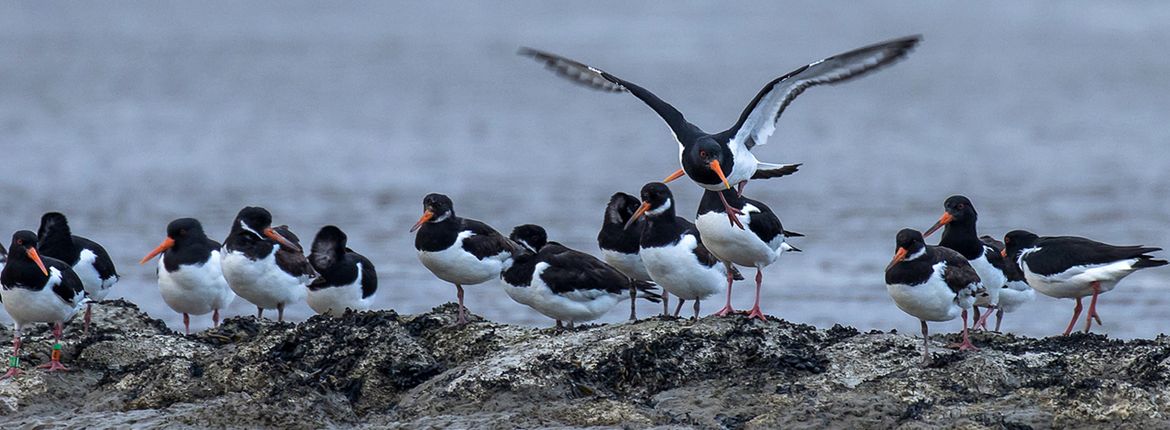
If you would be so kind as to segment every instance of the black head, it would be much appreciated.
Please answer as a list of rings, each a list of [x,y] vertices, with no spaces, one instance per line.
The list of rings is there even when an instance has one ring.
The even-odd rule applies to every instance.
[[[1034,246],[1038,240],[1039,236],[1031,232],[1024,230],[1015,230],[1008,232],[1003,238],[1004,246],[1003,256],[1014,260],[1018,255],[1020,251]]]
[[[673,217],[674,213],[672,192],[664,183],[658,182],[651,182],[643,186],[640,192],[641,198],[641,204],[625,225],[627,229],[638,219],[645,214],[648,217],[666,216]]]
[[[618,225],[625,224],[630,218],[641,204],[638,198],[622,192],[617,192],[611,196],[606,208],[606,223]]]
[[[249,206],[241,209],[236,218],[232,229],[233,233],[242,231],[256,236],[261,239],[277,243],[286,248],[297,252],[301,252],[301,248],[297,245],[275,231],[272,226],[272,216],[267,210],[261,207],[253,207]]]
[[[895,265],[911,256],[914,256],[924,250],[926,246],[924,238],[921,232],[910,228],[906,228],[899,231],[896,236],[896,252],[893,259],[886,269],[887,271]]]
[[[453,203],[451,199],[445,195],[436,193],[432,193],[425,196],[423,200],[424,213],[410,231],[414,232],[424,224],[429,222],[434,223],[442,222],[447,220],[454,216]]]
[[[193,240],[197,240],[207,238],[200,222],[193,218],[179,218],[170,222],[167,227],[167,237],[161,244],[140,260],[140,264],[144,264],[156,256],[176,246],[181,246]]]
[[[723,169],[729,166],[727,156],[723,146],[710,137],[706,136],[698,139],[690,148],[688,155],[692,164],[708,171],[718,177],[724,184],[727,188],[731,188],[726,179]]]
[[[10,251],[10,257],[14,260],[26,259],[35,263],[46,276],[48,272],[36,249],[38,238],[36,234],[28,230],[21,230],[13,234],[12,241],[9,247]]]
[[[509,237],[513,241],[518,243],[532,251],[537,252],[547,244],[547,233],[542,227],[534,224],[525,224],[514,228]]]
[[[948,224],[963,225],[973,225],[977,220],[977,213],[972,203],[967,197],[960,195],[955,195],[946,199],[944,203],[944,213],[934,225],[924,233],[925,236],[929,236],[939,229]]]
[[[332,225],[328,225],[321,228],[316,235],[313,241],[309,259],[313,266],[319,271],[323,270],[331,266],[343,256],[347,245],[347,235],[338,227]]]
[[[63,232],[67,235],[70,234],[67,218],[61,212],[48,212],[43,214],[37,234],[38,237],[42,238],[53,232]]]

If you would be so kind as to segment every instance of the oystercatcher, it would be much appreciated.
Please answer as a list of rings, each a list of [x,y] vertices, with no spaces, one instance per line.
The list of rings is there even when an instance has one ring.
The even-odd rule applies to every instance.
[[[1007,281],[1005,274],[1003,258],[998,250],[984,243],[979,237],[976,227],[978,215],[974,206],[966,196],[955,195],[947,198],[944,202],[944,212],[936,223],[924,233],[924,237],[928,237],[940,228],[944,229],[938,245],[948,248],[963,255],[977,272],[984,287],[988,294],[985,298],[979,298],[973,307],[976,321],[972,328],[986,328],[986,323],[992,309],[998,307],[999,295]],[[980,317],[980,306],[986,307],[986,313]]]
[[[640,292],[638,296],[656,303],[661,297],[654,292],[654,283],[632,279],[613,267],[590,255],[566,247],[556,242],[547,242],[547,235],[542,227],[530,224],[516,227],[511,236],[512,240],[526,248],[517,251],[514,262],[501,275],[505,291],[513,300],[526,305],[555,320],[557,329],[562,328],[562,322],[566,322],[570,328],[577,322],[594,320],[605,314],[621,301],[630,298],[627,292],[632,288]]]
[[[778,216],[764,203],[741,196],[733,190],[727,189],[720,191],[705,191],[699,206],[696,226],[700,233],[703,245],[720,260],[729,266],[727,282],[728,292],[726,306],[715,315],[724,316],[734,312],[731,303],[732,272],[729,268],[731,264],[756,268],[756,296],[754,306],[748,317],[767,320],[760,308],[760,293],[762,281],[762,268],[771,264],[783,253],[801,251],[786,242],[786,237],[799,237],[803,234],[784,230]],[[748,229],[741,229],[721,221],[726,215],[724,202],[737,212],[733,216],[743,225],[747,225]]]
[[[87,334],[91,319],[91,302],[99,302],[105,298],[110,288],[118,282],[119,278],[115,267],[108,253],[100,244],[80,236],[72,235],[65,215],[57,212],[48,212],[43,215],[37,234],[38,238],[37,248],[42,255],[60,260],[70,265],[82,282],[88,299],[84,320],[84,333]]]
[[[931,362],[927,321],[944,322],[961,316],[963,321],[962,342],[956,346],[961,350],[977,350],[968,337],[967,324],[967,310],[973,306],[979,296],[988,295],[978,275],[966,258],[957,252],[941,246],[927,246],[921,233],[912,229],[902,229],[896,236],[897,249],[893,259],[886,269],[885,276],[888,291],[898,308],[919,319],[924,340],[923,361],[924,366]]]
[[[305,260],[301,247],[273,228],[271,215],[266,209],[259,207],[245,207],[239,211],[224,242],[221,252],[223,274],[228,284],[234,292],[257,307],[258,311],[257,318],[262,318],[264,309],[276,308],[278,312],[278,321],[283,321],[284,306],[304,300],[306,292],[306,285],[312,274],[311,268]],[[286,234],[291,234],[284,228]]]
[[[339,227],[328,225],[319,230],[313,242],[309,259],[319,276],[309,287],[307,301],[310,307],[319,314],[343,315],[347,308],[359,311],[368,309],[377,289],[377,274],[374,265],[364,256],[347,247],[347,236]]]
[[[1042,237],[1024,230],[1014,230],[1004,236],[1004,255],[1009,256],[1022,271],[1028,284],[1041,293],[1054,298],[1072,298],[1076,300],[1073,316],[1063,335],[1068,335],[1072,330],[1082,310],[1082,297],[1092,296],[1087,315],[1084,332],[1089,332],[1093,319],[1101,326],[1101,320],[1095,308],[1099,294],[1113,290],[1120,280],[1137,270],[1166,265],[1168,261],[1155,259],[1148,254],[1162,248],[1138,246],[1115,246],[1079,237],[1066,236]]]
[[[597,238],[605,262],[616,268],[624,274],[636,280],[647,281],[651,280],[639,252],[639,241],[645,224],[645,220],[636,220],[630,229],[625,226],[640,204],[638,198],[622,192],[617,192],[611,196],[604,215],[602,226]],[[636,301],[637,289],[631,289],[631,306],[630,321],[636,320]],[[664,297],[664,307],[666,302]]]
[[[999,258],[997,260],[1003,262],[1003,273],[1006,279],[1004,286],[1000,289],[996,314],[996,323],[994,331],[999,332],[1004,313],[1013,312],[1025,304],[1034,300],[1035,292],[1028,284],[1018,265],[1011,262],[1004,255],[1004,244],[990,236],[985,235],[980,237],[983,244],[992,248]]]
[[[10,247],[11,255],[0,275],[0,301],[9,315],[14,321],[13,355],[8,358],[8,370],[0,379],[10,378],[20,373],[20,361],[21,333],[24,326],[30,323],[44,322],[53,324],[55,342],[52,348],[51,361],[41,366],[49,371],[69,370],[60,363],[63,323],[71,319],[88,300],[81,280],[68,264],[58,259],[40,256],[37,247],[38,239],[36,234],[26,229],[13,234]]]
[[[190,314],[201,315],[212,313],[213,328],[219,326],[221,309],[226,309],[237,296],[224,277],[221,265],[221,244],[206,235],[200,222],[193,218],[180,218],[169,223],[166,230],[166,237],[158,247],[141,259],[140,264],[144,264],[160,254],[157,271],[159,290],[164,300],[171,309],[182,314],[186,334],[190,334]]]
[[[918,34],[872,45],[831,57],[803,66],[768,83],[751,101],[731,128],[720,133],[710,134],[689,123],[678,110],[646,89],[594,67],[554,54],[529,48],[521,48],[518,53],[535,59],[566,79],[602,91],[631,93],[650,107],[666,122],[680,147],[679,156],[682,169],[666,178],[665,183],[685,174],[705,189],[715,191],[731,188],[732,184],[744,185],[747,180],[776,177],[794,173],[800,164],[775,164],[759,162],[751,152],[754,147],[766,143],[784,109],[801,93],[812,86],[842,82],[868,73],[905,57],[921,39]],[[737,223],[734,210],[725,204],[730,221]]]
[[[455,284],[459,306],[457,325],[466,324],[463,286],[478,284],[498,278],[503,271],[512,265],[512,254],[519,250],[519,246],[483,222],[456,216],[451,199],[445,195],[433,193],[424,197],[423,202],[424,213],[409,231],[416,232],[415,245],[419,259],[425,267],[442,280]]]
[[[681,217],[676,216],[674,200],[671,191],[664,183],[654,182],[645,185],[641,190],[641,205],[626,224],[632,225],[644,215],[647,223],[640,239],[640,253],[652,280],[663,289],[663,302],[667,303],[667,293],[674,295],[680,299],[673,315],[678,316],[685,301],[693,300],[694,319],[698,318],[700,301],[718,292],[728,275],[729,267],[713,256],[702,243],[700,234],[695,225]],[[734,279],[743,280],[742,276],[736,271],[731,274]],[[668,315],[664,308],[664,315]]]

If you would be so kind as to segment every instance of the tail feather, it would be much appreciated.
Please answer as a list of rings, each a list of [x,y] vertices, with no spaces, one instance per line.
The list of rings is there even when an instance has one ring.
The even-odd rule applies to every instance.
[[[784,237],[805,237],[805,235],[801,233],[785,230],[783,230],[782,233]]]
[[[1155,259],[1151,256],[1144,255],[1137,257],[1140,259],[1131,266],[1135,269],[1138,269],[1156,267],[1167,265],[1169,261]]]
[[[755,173],[752,175],[751,179],[764,179],[775,178],[790,175],[797,172],[802,163],[790,164],[776,164],[759,162]]]
[[[632,287],[638,291],[637,297],[642,298],[654,303],[659,303],[662,301],[662,297],[657,291],[657,285],[648,281],[632,280]]]
[[[781,249],[786,252],[803,252],[802,250],[786,242],[781,245]]]
[[[738,281],[740,280],[744,280],[745,278],[739,270],[734,266],[730,266],[730,269],[732,273],[733,279]]]

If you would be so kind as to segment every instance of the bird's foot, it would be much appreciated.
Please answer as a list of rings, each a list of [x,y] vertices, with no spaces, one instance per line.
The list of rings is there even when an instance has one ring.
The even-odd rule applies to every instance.
[[[947,347],[951,349],[957,349],[961,351],[977,351],[980,349],[972,344],[969,338],[964,338],[962,342],[949,344]]]
[[[729,208],[728,214],[730,222],[732,225],[736,226],[742,230],[746,230],[739,218],[737,217],[743,213],[737,209],[733,208]]]
[[[48,363],[38,366],[39,369],[45,369],[49,372],[62,371],[69,371],[69,369],[62,364],[57,360],[52,360]]]
[[[988,330],[987,324],[989,317],[994,313],[989,310],[983,314],[975,323],[972,328],[975,329],[980,329],[986,331]]]
[[[713,314],[713,315],[721,317],[725,317],[732,314],[736,313],[736,312],[730,305],[724,307],[719,311]]]
[[[0,380],[5,380],[14,378],[24,372],[18,367],[10,367],[6,373],[0,376]]]
[[[762,321],[767,321],[767,317],[757,305],[750,311],[748,315],[748,319],[756,318]]]

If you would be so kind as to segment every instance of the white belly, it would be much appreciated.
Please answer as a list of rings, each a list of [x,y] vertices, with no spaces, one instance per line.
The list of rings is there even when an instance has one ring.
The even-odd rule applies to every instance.
[[[1099,282],[1100,292],[1104,293],[1110,291],[1116,286],[1118,281],[1134,271],[1132,265],[1139,260],[1133,259],[1107,264],[1083,266],[1075,266],[1061,273],[1045,276],[1038,275],[1028,270],[1026,259],[1021,259],[1021,266],[1028,284],[1041,293],[1054,298],[1075,298],[1093,295],[1092,282]]]
[[[592,290],[568,293],[561,295],[553,293],[539,276],[549,265],[543,262],[536,265],[531,285],[527,287],[516,287],[506,286],[505,291],[516,301],[529,306],[544,315],[554,319],[569,322],[591,321],[601,317],[622,300],[628,298],[628,294],[611,294],[601,290]]]
[[[647,281],[651,280],[650,276],[640,255],[638,254],[631,254],[621,253],[616,251],[603,249],[602,253],[604,261],[617,269],[627,276],[636,280]]]
[[[933,276],[930,280],[923,284],[912,286],[900,284],[887,284],[887,290],[899,309],[917,318],[928,321],[948,321],[960,316],[963,308],[968,308],[973,305],[974,299],[967,295],[956,302],[956,295],[940,277]],[[945,263],[939,263],[934,266],[936,274],[942,269]]]
[[[1025,304],[1034,300],[1035,296],[1034,290],[1028,286],[1024,281],[1009,281],[1006,287],[1000,290],[998,306],[1006,312],[1013,312]]]
[[[652,280],[665,291],[685,300],[701,300],[719,292],[726,283],[726,267],[721,263],[708,268],[700,264],[693,251],[699,243],[694,236],[688,235],[672,246],[652,248],[641,248],[640,253]]]
[[[968,261],[977,273],[988,294],[978,298],[975,304],[979,306],[994,306],[998,304],[999,300],[999,296],[1003,286],[1006,281],[1006,277],[1000,269],[996,268],[987,260],[985,255],[980,255],[979,258]]]
[[[293,276],[280,269],[275,260],[275,249],[265,258],[253,261],[239,252],[225,250],[222,255],[221,268],[227,283],[236,294],[260,308],[271,309],[281,304],[287,305],[305,300],[306,288],[302,278]]]
[[[77,264],[72,266],[73,270],[77,274],[81,281],[88,297],[93,301],[100,301],[104,299],[108,293],[110,288],[118,281],[118,277],[114,276],[104,281],[100,277],[93,264],[96,259],[96,255],[91,250],[83,249],[80,254]]]
[[[42,322],[47,323],[64,322],[70,320],[83,305],[80,304],[81,298],[76,299],[77,305],[73,307],[55,294],[49,286],[41,290],[37,291],[20,288],[0,289],[0,297],[8,314],[16,323],[18,328],[30,323]],[[56,276],[59,281],[60,276],[56,269],[52,269],[51,274]]]
[[[480,260],[474,255],[464,250],[461,245],[463,240],[473,234],[469,230],[460,233],[453,245],[447,249],[435,252],[423,251],[418,251],[418,258],[427,269],[444,281],[464,285],[471,285],[483,283],[496,278],[511,265],[511,253],[504,252]]]
[[[712,212],[701,215],[697,218],[695,224],[701,235],[704,246],[722,261],[729,261],[737,265],[748,267],[762,268],[775,262],[780,253],[778,251],[781,240],[775,240],[777,248],[773,248],[771,244],[763,242],[750,229],[742,229],[731,224],[726,215]],[[746,216],[739,217],[746,228],[748,221]]]
[[[374,295],[363,298],[361,284],[362,278],[360,264],[356,281],[346,286],[337,286],[308,291],[307,301],[309,306],[318,314],[329,314],[335,316],[341,316],[348,309],[359,311],[368,310]]]
[[[213,251],[208,261],[197,265],[180,265],[176,272],[167,272],[164,265],[165,254],[158,260],[158,283],[162,297],[169,307],[177,312],[196,315],[205,314],[217,309],[225,309],[235,297],[235,293],[229,288],[222,272],[219,251]]]

